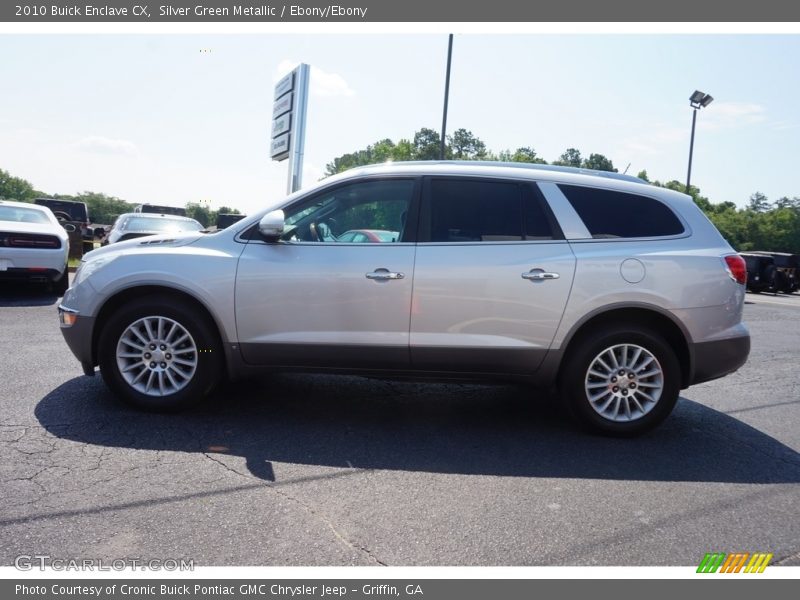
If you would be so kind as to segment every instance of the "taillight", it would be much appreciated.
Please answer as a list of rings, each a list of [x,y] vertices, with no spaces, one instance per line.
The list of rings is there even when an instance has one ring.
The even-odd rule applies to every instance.
[[[55,238],[35,237],[32,236],[28,237],[8,237],[8,245],[14,248],[58,248],[62,244]]]
[[[733,280],[739,284],[745,285],[747,280],[747,273],[745,260],[737,254],[735,255],[726,255],[724,258],[728,273]]]

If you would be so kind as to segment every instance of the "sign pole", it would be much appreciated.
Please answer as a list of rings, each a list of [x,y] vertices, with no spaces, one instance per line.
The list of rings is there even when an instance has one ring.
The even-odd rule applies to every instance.
[[[295,105],[293,109],[294,123],[292,128],[293,132],[290,142],[290,148],[287,193],[291,194],[302,187],[302,174],[303,164],[308,94],[309,76],[310,66],[302,63],[296,70],[296,84]]]
[[[270,157],[278,162],[289,158],[288,170],[287,191],[290,194],[300,189],[302,182],[302,175],[310,69],[309,65],[301,64],[278,82],[275,86],[270,143]]]

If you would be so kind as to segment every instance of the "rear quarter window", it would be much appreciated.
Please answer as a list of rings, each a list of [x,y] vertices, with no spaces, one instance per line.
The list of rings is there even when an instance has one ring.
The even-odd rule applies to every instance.
[[[683,224],[669,207],[659,201],[649,197],[611,190],[563,184],[559,184],[559,188],[583,221],[593,238],[600,239],[659,237],[678,235],[685,232]]]

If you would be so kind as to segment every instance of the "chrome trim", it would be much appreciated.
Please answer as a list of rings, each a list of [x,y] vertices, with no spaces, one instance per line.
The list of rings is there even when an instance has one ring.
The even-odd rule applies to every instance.
[[[548,272],[543,272],[535,269],[529,272],[523,273],[520,276],[524,279],[537,281],[552,280],[560,278],[560,274],[556,273]]]
[[[404,273],[400,272],[391,272],[384,268],[379,268],[374,271],[366,274],[365,275],[367,279],[380,281],[393,280],[400,280],[405,278]]]

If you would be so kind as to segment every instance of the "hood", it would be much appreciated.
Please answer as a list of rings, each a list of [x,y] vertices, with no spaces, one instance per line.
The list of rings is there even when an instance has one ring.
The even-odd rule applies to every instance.
[[[116,253],[133,253],[140,249],[164,247],[179,247],[188,245],[207,235],[200,232],[181,232],[181,233],[157,235],[145,236],[111,244],[91,251],[84,256],[84,261],[90,261],[103,256]]]

